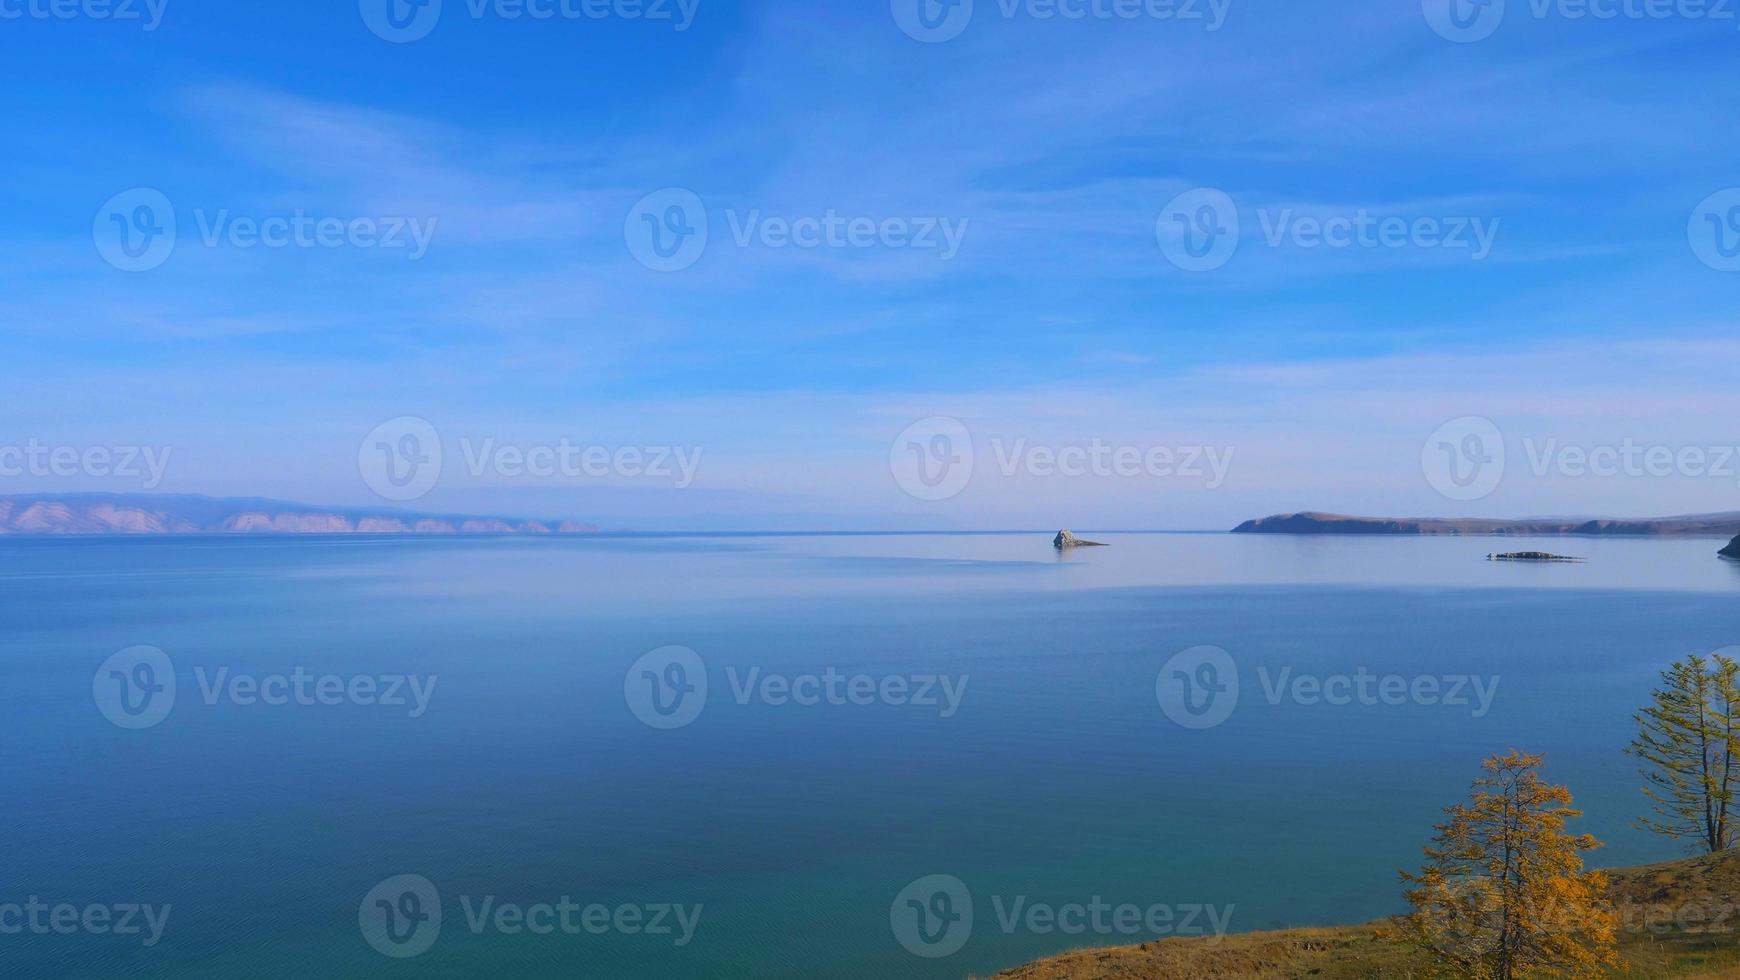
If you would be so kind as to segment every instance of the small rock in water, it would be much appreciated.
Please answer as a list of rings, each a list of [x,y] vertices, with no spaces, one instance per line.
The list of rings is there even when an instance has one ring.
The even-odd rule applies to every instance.
[[[1076,538],[1070,530],[1060,530],[1055,537],[1053,543],[1055,548],[1060,550],[1072,547],[1085,546],[1107,546],[1103,543]]]
[[[1495,554],[1488,554],[1487,561],[1520,561],[1543,562],[1582,562],[1586,560],[1582,558],[1557,555],[1544,552],[1527,551]]]

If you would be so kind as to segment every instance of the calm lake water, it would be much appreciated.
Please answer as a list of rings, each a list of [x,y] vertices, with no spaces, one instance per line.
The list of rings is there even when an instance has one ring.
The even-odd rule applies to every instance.
[[[1132,942],[1221,920],[1233,931],[1364,920],[1399,910],[1398,867],[1414,867],[1442,806],[1461,798],[1484,756],[1515,746],[1549,754],[1549,776],[1572,787],[1609,865],[1678,857],[1672,846],[1630,828],[1642,804],[1625,744],[1657,672],[1673,658],[1740,643],[1740,567],[1716,560],[1713,540],[1338,538],[1102,533],[1112,547],[1056,555],[1046,535],[602,537],[558,540],[192,539],[16,540],[0,543],[0,930],[31,901],[75,907],[79,922],[0,935],[0,974],[31,977],[968,976],[1075,946]],[[1098,902],[1134,915],[1069,934],[1024,911]],[[134,904],[167,911],[156,944],[102,926]],[[1539,548],[1589,557],[1577,565],[1487,564],[1487,551]]]

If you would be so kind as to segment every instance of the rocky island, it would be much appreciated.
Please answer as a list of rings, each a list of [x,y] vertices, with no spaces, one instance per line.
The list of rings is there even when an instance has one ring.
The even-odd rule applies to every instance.
[[[1740,560],[1740,536],[1738,536],[1718,553],[1722,557],[1736,560]]]
[[[1095,547],[1108,546],[1103,543],[1078,538],[1070,531],[1066,529],[1058,532],[1053,541],[1054,547],[1059,550],[1064,550],[1075,547]]]
[[[1487,555],[1487,561],[1561,562],[1586,562],[1585,558],[1564,556],[1538,551],[1521,551],[1523,552],[1497,553]]]

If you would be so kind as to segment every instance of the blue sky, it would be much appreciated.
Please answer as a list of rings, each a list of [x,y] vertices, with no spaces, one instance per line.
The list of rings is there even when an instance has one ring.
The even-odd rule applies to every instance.
[[[166,0],[159,23],[39,15],[49,0],[0,0],[0,47],[8,120],[0,135],[0,352],[10,384],[0,411],[0,444],[172,446],[162,490],[379,505],[358,466],[359,442],[387,419],[427,419],[444,445],[442,479],[405,507],[580,518],[640,528],[1220,527],[1268,512],[1306,508],[1405,514],[1667,513],[1740,509],[1740,477],[1705,474],[1593,476],[1528,466],[1542,446],[1735,446],[1738,274],[1698,257],[1699,207],[1740,182],[1740,15],[1685,3],[1662,16],[1576,17],[1574,1],[1510,0],[1491,36],[1460,44],[1433,30],[1433,4],[1333,5],[1222,0],[1224,22],[1147,16],[1044,18],[1045,0],[978,0],[959,35],[934,44],[907,36],[890,2],[697,3],[687,30],[606,3],[606,17],[515,18],[496,0],[446,0],[426,37],[393,44],[370,31],[361,3],[252,5]],[[535,446],[688,446],[705,453],[689,486],[631,475],[531,477],[465,468],[479,444]],[[998,465],[1013,451],[1095,445],[1138,449],[1220,447],[1232,460],[1218,483],[1164,473],[1064,475]],[[1422,448],[1443,423],[1468,416],[1494,421],[1510,451],[1503,483],[1474,501],[1446,497],[1422,471]],[[906,493],[889,462],[903,429],[931,416],[961,421],[977,462],[970,482],[943,501]],[[427,253],[359,244],[274,248],[237,244],[232,222],[296,215],[427,227]],[[106,202],[137,187],[161,192],[177,222],[173,253],[148,272],[113,268],[99,248]],[[1215,269],[1181,269],[1164,248],[1170,203],[1204,187],[1226,193],[1240,226],[1237,249]],[[656,272],[632,248],[640,202],[669,187],[702,201],[710,235],[692,265]],[[801,248],[762,236],[766,220],[828,217],[960,231],[952,253],[891,238]],[[1297,223],[1365,214],[1411,229],[1396,245],[1323,246]],[[139,489],[109,475],[0,476],[0,492]]]

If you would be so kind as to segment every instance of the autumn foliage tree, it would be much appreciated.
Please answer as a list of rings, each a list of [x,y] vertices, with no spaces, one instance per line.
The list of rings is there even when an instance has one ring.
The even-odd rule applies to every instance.
[[[1640,732],[1627,751],[1643,761],[1644,793],[1652,801],[1656,815],[1639,820],[1640,827],[1677,839],[1687,840],[1710,852],[1722,851],[1738,843],[1734,818],[1736,789],[1740,789],[1740,663],[1719,654],[1709,659],[1695,655],[1675,664],[1661,674],[1662,684],[1652,695],[1652,704],[1635,717]]]
[[[1566,833],[1566,821],[1580,816],[1566,787],[1547,784],[1539,774],[1544,757],[1513,751],[1484,761],[1485,775],[1474,782],[1470,800],[1446,809],[1447,818],[1425,850],[1427,864],[1419,874],[1402,873],[1414,911],[1399,922],[1400,933],[1427,953],[1440,973],[1480,980],[1511,980],[1528,977],[1597,977],[1616,962],[1616,917],[1604,898],[1608,882],[1603,874],[1584,871],[1582,854],[1602,845],[1591,836]]]

